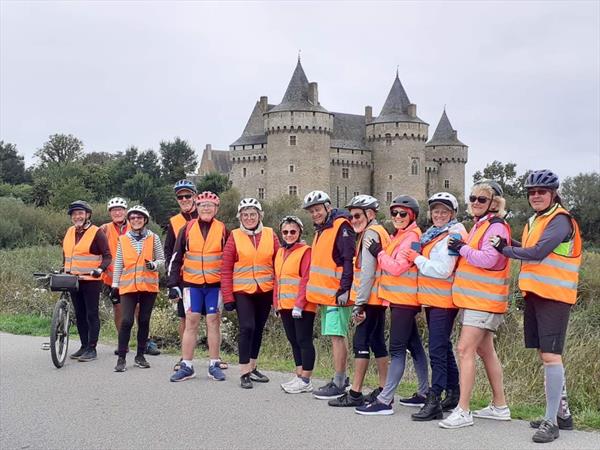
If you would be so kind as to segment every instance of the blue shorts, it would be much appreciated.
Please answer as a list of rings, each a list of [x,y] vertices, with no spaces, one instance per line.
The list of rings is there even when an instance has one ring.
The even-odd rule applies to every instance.
[[[219,313],[219,306],[220,288],[213,287],[211,288],[206,288],[186,287],[183,291],[183,303],[186,314],[189,313],[199,313],[203,315]]]

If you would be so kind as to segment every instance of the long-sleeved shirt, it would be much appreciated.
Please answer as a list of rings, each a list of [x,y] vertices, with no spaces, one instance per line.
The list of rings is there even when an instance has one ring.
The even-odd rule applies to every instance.
[[[392,275],[399,276],[408,270],[413,264],[403,256],[399,252],[410,249],[413,242],[419,242],[419,237],[416,232],[418,226],[415,221],[403,230],[398,230],[392,239],[392,243],[389,245],[393,245],[394,241],[404,234],[409,233],[402,243],[395,248],[391,255],[388,255],[384,250],[380,251],[377,258],[381,268]]]
[[[364,235],[359,253],[357,257],[359,258],[360,276],[360,285],[357,291],[355,302],[356,305],[360,305],[367,304],[371,294],[372,287],[375,281],[376,275],[376,271],[378,262],[376,257],[375,257],[369,252],[367,242],[373,241],[374,242],[380,242],[380,238],[378,233],[371,229],[367,229],[364,233]],[[377,224],[377,221],[373,220],[372,225]]]
[[[100,228],[97,232],[90,246],[90,253],[96,255],[101,255],[102,259],[99,267],[103,272],[109,267],[113,258],[112,257],[108,243],[108,240],[104,231]],[[89,224],[80,229],[76,229],[75,236],[75,243],[78,243],[92,224]],[[63,254],[63,261],[62,265],[64,268],[64,251]]]
[[[422,255],[416,256],[414,262],[421,274],[432,278],[445,279],[449,277],[455,269],[458,256],[453,256],[448,254],[448,244],[449,234],[458,233],[465,236],[466,232],[464,225],[458,223],[450,228],[447,236],[436,243],[431,250],[428,258]]]
[[[492,223],[485,232],[480,242],[480,249],[475,249],[465,244],[460,250],[460,255],[466,259],[469,264],[485,269],[496,270],[500,270],[505,267],[507,258],[496,250],[491,243],[490,238],[497,235],[508,240],[510,237],[506,226],[501,223]],[[469,238],[474,234],[478,227],[484,224],[486,220],[478,220],[469,233]]]
[[[154,235],[153,257],[153,261],[156,265],[156,271],[158,271],[164,267],[165,260],[162,245],[159,236],[151,231],[146,229],[141,239],[137,239],[134,231],[130,230],[125,235],[129,240],[138,254],[142,251],[145,240],[149,238],[150,235]],[[119,242],[113,268],[113,279],[112,288],[119,288],[119,282],[123,268],[123,254],[120,240]]]
[[[304,309],[307,303],[306,294],[306,288],[309,278],[311,254],[311,248],[307,249],[302,258],[300,264],[300,280],[297,295],[294,306],[299,308]],[[279,289],[277,277],[274,278],[273,301],[273,305],[277,310],[278,306],[278,291]],[[297,243],[290,248],[284,250],[284,259],[293,251],[303,244]]]
[[[513,241],[511,246],[506,246],[503,250],[503,255],[512,258],[522,260],[533,260],[538,261],[543,259],[555,249],[561,242],[566,242],[570,239],[573,232],[571,223],[568,217],[564,213],[554,217],[548,224],[538,242],[534,245],[530,247],[522,247],[519,242]]]
[[[167,275],[169,275],[169,268],[175,245],[177,237],[170,221],[167,228],[164,246],[164,252],[166,264]],[[188,222],[193,219],[198,218],[199,213],[196,208],[192,212],[188,213],[181,213]]]

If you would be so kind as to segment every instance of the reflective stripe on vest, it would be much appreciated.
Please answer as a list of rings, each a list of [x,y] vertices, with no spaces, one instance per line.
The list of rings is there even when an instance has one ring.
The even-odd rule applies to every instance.
[[[417,284],[418,288],[417,297],[419,304],[442,308],[456,308],[452,299],[452,286],[454,279],[454,274],[445,279],[435,278],[423,275],[419,270],[417,280]],[[423,246],[422,254],[425,258],[429,259],[432,250],[438,243],[446,238],[449,233],[446,232],[441,234],[434,239]]]
[[[105,285],[112,286],[113,275],[114,261],[116,256],[118,241],[119,236],[127,233],[130,229],[128,222],[124,225],[122,234],[120,231],[121,227],[116,228],[118,227],[112,222],[102,225],[101,229],[105,230],[109,247],[111,253],[112,259],[111,263],[103,273],[102,278]]]
[[[349,221],[343,217],[339,217],[334,220],[332,227],[324,229],[316,234],[313,240],[309,278],[307,286],[307,300],[313,303],[333,306],[337,305],[335,296],[340,286],[340,281],[342,276],[343,268],[337,266],[333,258],[333,251],[340,226],[345,223],[349,225]]]
[[[90,225],[84,232],[80,240],[75,244],[76,229],[73,225],[68,229],[63,242],[64,261],[65,272],[77,275],[83,280],[93,280],[97,282],[98,278],[90,277],[89,273],[95,269],[99,268],[102,261],[102,255],[95,255],[90,253],[90,248],[99,229],[96,225]]]
[[[123,261],[123,269],[118,284],[120,294],[124,294],[136,292],[159,292],[159,275],[157,271],[153,271],[146,269],[145,264],[146,260],[150,261],[154,260],[154,234],[149,234],[144,240],[142,250],[139,255],[131,242],[129,236],[125,235],[120,236],[119,239],[121,246]]]
[[[393,304],[397,304],[413,306],[419,306],[417,299],[417,268],[413,264],[407,271],[398,276],[382,270],[381,278],[379,288],[379,297]],[[396,248],[412,233],[416,234],[419,239],[422,234],[420,229],[417,227],[400,235],[394,236],[385,251],[387,255],[391,256]]]
[[[223,249],[222,243],[225,232],[225,224],[213,218],[205,241],[198,221],[190,227],[188,236],[187,249],[184,255],[183,266],[182,270],[183,274],[183,280],[188,283],[201,285],[208,283],[219,283],[221,279],[220,275],[220,271]]]
[[[379,236],[379,241],[384,249],[391,243],[391,239],[388,233],[383,226],[376,224],[367,227],[361,235],[356,246],[354,261],[354,274],[353,281],[350,293],[350,299],[355,303],[357,296],[361,281],[362,244],[365,235],[368,230],[374,230]],[[380,279],[381,279],[381,270],[377,261],[376,257],[376,270],[370,295],[366,304],[373,305],[382,305],[382,300],[378,295]]]
[[[510,262],[506,259],[504,268],[500,270],[490,270],[477,267],[468,263],[465,257],[460,257],[456,271],[452,291],[453,304],[458,307],[500,314],[505,313],[508,308],[508,303],[510,279]],[[491,224],[489,219],[477,228],[472,229],[467,240],[467,244],[474,249],[479,249],[484,235]],[[509,239],[510,246],[510,227],[504,222]]]
[[[275,260],[275,276],[277,280],[277,298],[278,308],[283,309],[293,309],[298,295],[299,286],[301,281],[300,268],[302,259],[310,247],[306,245],[304,245],[286,253],[285,248],[279,248]],[[317,307],[315,304],[308,302],[304,308],[306,311],[315,312]]]
[[[273,290],[273,284],[274,270],[273,266],[274,244],[274,234],[272,229],[268,227],[263,227],[258,248],[255,247],[250,237],[239,228],[232,231],[239,260],[234,263],[233,272],[233,291],[251,294],[256,293],[260,287],[260,292],[267,292]]]
[[[541,261],[522,261],[518,284],[524,296],[528,291],[543,298],[571,304],[576,303],[582,245],[579,228],[577,223],[566,210],[557,204],[551,211],[539,217],[535,217],[526,224],[522,236],[522,247],[532,247],[536,245],[551,220],[559,214],[564,214],[568,216],[571,222],[573,233],[571,240],[567,243],[562,243]]]

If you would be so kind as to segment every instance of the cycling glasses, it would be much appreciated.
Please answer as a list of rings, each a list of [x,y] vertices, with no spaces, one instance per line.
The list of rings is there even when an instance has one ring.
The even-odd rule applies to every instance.
[[[291,230],[284,230],[282,231],[282,235],[286,236],[286,235],[290,234],[289,235],[293,236],[297,234],[298,230],[293,229]]]
[[[361,219],[363,216],[363,214],[361,213],[356,213],[352,215],[351,214],[351,218],[357,220]]]
[[[176,196],[178,200],[189,199],[190,199],[194,196],[191,194],[181,194]]]
[[[541,188],[537,188],[539,189],[530,189],[527,191],[527,195],[530,196],[538,195],[541,196],[545,195],[550,192],[550,190]]]
[[[479,202],[477,203],[484,204],[491,200],[491,198],[484,196],[476,196],[473,195],[469,196],[469,201],[472,203]]]
[[[403,218],[404,218],[408,216],[408,212],[407,211],[399,210],[392,210],[390,213],[392,217],[400,216],[398,217]]]

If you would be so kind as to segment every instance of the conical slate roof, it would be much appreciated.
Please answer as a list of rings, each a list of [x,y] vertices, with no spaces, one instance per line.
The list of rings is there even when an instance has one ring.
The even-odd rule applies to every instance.
[[[435,131],[432,138],[425,146],[438,146],[442,145],[455,146],[467,146],[463,143],[457,138],[457,132],[453,129],[444,108],[443,113]]]
[[[285,111],[311,111],[328,112],[327,110],[318,104],[314,104],[309,101],[308,93],[309,89],[309,82],[303,69],[299,59],[298,62],[281,103],[273,108],[270,112]]]
[[[416,117],[412,117],[408,115],[408,105],[411,103],[403,87],[398,75],[396,73],[396,77],[380,114],[372,123],[403,122],[414,122],[427,123]]]
[[[230,145],[234,146],[241,145],[266,144],[267,142],[267,138],[264,129],[264,124],[263,113],[260,106],[260,102],[257,102],[255,106],[240,138],[238,138],[235,142]],[[273,105],[268,105],[269,108],[273,108]]]

